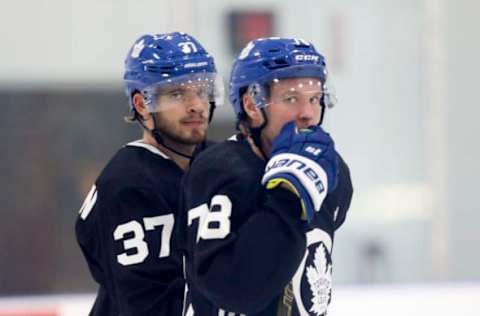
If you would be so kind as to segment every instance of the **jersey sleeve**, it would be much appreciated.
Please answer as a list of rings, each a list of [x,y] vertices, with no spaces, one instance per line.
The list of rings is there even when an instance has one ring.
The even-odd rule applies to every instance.
[[[248,175],[248,170],[234,163],[207,162],[205,164],[200,162],[194,166],[184,180],[183,208],[185,212],[187,247],[187,277],[202,294],[218,307],[236,313],[250,314],[260,311],[277,296],[291,279],[303,256],[306,246],[304,222],[300,219],[301,207],[300,202],[294,194],[282,188],[266,191],[261,185],[260,179],[262,172],[252,179]]]
[[[81,248],[84,253],[94,277],[100,284],[104,285],[109,293],[109,298],[117,303],[120,315],[172,315],[181,313],[184,283],[181,259],[171,251],[171,246],[175,241],[172,233],[175,222],[173,211],[160,192],[154,192],[151,188],[139,187],[128,187],[117,191],[113,194],[102,194],[102,188],[99,189],[97,199],[88,217],[82,218],[82,213],[77,222],[77,234]]]
[[[340,155],[338,155],[339,161],[339,172],[338,177],[339,179],[337,187],[327,198],[324,203],[327,209],[335,210],[331,217],[333,217],[334,229],[337,230],[345,221],[351,202],[353,194],[353,187],[350,172],[348,166]]]

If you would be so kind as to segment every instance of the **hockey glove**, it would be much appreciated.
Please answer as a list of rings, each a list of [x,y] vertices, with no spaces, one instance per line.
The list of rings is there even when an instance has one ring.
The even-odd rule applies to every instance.
[[[297,195],[301,199],[302,207],[302,219],[311,221],[315,212],[318,212],[326,195],[334,190],[337,184],[338,170],[338,161],[334,146],[334,143],[329,134],[325,132],[318,126],[312,126],[307,129],[298,130],[294,122],[290,122],[283,127],[280,133],[273,142],[272,156],[267,164],[264,175],[262,179],[262,183],[268,189],[273,189],[282,184]]]

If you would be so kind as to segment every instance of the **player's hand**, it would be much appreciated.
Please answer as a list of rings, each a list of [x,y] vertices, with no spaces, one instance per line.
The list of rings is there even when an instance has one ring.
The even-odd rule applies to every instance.
[[[294,122],[290,122],[285,125],[273,143],[272,156],[267,164],[264,175],[262,179],[262,184],[266,185],[267,189],[272,189],[281,185],[289,189],[299,196],[302,202],[303,213],[302,218],[310,222],[314,215],[314,213],[319,211],[326,194],[333,191],[337,185],[338,171],[338,160],[333,141],[331,137],[318,126],[312,126],[306,129],[297,129]]]

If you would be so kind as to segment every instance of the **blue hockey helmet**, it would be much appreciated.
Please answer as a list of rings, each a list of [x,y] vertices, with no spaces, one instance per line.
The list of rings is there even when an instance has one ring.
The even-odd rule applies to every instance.
[[[144,35],[137,39],[129,51],[125,61],[125,70],[124,75],[125,91],[129,100],[130,109],[134,111],[133,94],[138,91],[143,94],[147,104],[153,104],[156,89],[165,85],[196,82],[212,86],[211,101],[219,105],[222,101],[223,84],[217,74],[213,58],[196,39],[185,33],[175,32],[166,34]]]
[[[328,73],[324,57],[319,53],[311,43],[301,39],[279,38],[262,38],[250,41],[237,57],[232,68],[229,87],[229,99],[238,118],[245,114],[242,103],[242,95],[249,89],[255,92],[255,102],[258,108],[268,105],[268,84],[277,80],[292,78],[318,78],[322,84],[322,108],[326,105],[330,107],[334,105],[336,100],[333,90],[328,88],[327,81]]]

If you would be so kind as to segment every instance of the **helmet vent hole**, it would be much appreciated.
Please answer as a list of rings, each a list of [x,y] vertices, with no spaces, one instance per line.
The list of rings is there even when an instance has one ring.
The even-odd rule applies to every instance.
[[[288,65],[289,63],[284,59],[278,59],[274,61],[276,62],[275,63],[278,65]]]

